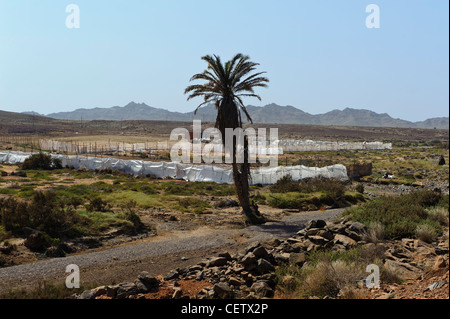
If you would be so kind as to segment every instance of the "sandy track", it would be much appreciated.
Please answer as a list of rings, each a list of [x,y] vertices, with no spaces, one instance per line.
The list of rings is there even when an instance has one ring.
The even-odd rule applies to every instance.
[[[80,277],[83,284],[109,284],[132,280],[142,271],[147,271],[155,275],[165,274],[176,267],[185,267],[196,263],[206,257],[210,256],[220,250],[234,251],[252,241],[262,241],[273,238],[286,238],[291,236],[301,229],[306,222],[312,219],[331,219],[341,214],[345,209],[333,209],[333,210],[296,213],[285,217],[280,221],[252,226],[242,229],[221,229],[203,228],[187,232],[178,232],[150,240],[145,240],[113,248],[59,258],[44,260],[30,264],[14,266],[0,269],[0,294],[14,289],[34,287],[37,283],[47,282],[64,283],[66,277],[70,274],[65,272],[67,265],[76,264],[80,269]]]

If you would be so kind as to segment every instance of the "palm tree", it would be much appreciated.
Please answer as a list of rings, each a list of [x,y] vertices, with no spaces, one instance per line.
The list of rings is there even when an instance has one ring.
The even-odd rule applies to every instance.
[[[268,78],[260,76],[266,72],[252,73],[259,64],[252,62],[248,56],[241,54],[237,54],[230,60],[223,65],[219,56],[213,56],[207,55],[201,58],[208,63],[207,69],[202,72],[193,76],[189,81],[200,80],[205,80],[204,84],[190,85],[185,90],[185,94],[190,93],[188,100],[197,97],[203,97],[203,102],[195,109],[194,115],[201,106],[213,102],[217,110],[217,116],[215,126],[222,133],[222,142],[225,147],[225,128],[233,129],[242,128],[241,109],[244,113],[248,121],[253,123],[243,103],[242,98],[247,97],[254,97],[260,100],[262,99],[254,93],[254,87],[267,87]],[[249,192],[250,166],[248,160],[248,141],[245,135],[244,144],[244,159],[243,163],[237,163],[236,142],[233,138],[232,148],[232,165],[233,177],[237,195],[244,214],[249,222],[254,223],[258,223],[265,222],[257,207],[254,203],[250,203]]]

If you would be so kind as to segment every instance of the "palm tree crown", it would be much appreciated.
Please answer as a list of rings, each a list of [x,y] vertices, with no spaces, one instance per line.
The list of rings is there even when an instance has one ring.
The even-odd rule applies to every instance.
[[[249,122],[253,122],[245,107],[242,100],[243,97],[254,97],[260,100],[262,99],[254,93],[254,87],[267,87],[268,78],[260,76],[266,72],[260,72],[251,74],[259,64],[250,61],[250,57],[239,53],[235,55],[232,59],[224,64],[222,64],[220,57],[215,55],[213,56],[207,55],[201,58],[208,63],[207,69],[201,73],[194,75],[189,81],[200,80],[205,80],[205,84],[193,85],[188,86],[185,90],[185,94],[190,93],[188,100],[197,97],[203,97],[203,102],[197,108],[194,113],[195,115],[200,107],[208,103],[213,103],[218,110],[218,116],[216,124],[223,134],[220,123],[232,128],[241,127],[242,123],[239,109],[243,110]],[[228,121],[222,117],[226,112],[231,121]],[[237,123],[232,119],[237,115]]]

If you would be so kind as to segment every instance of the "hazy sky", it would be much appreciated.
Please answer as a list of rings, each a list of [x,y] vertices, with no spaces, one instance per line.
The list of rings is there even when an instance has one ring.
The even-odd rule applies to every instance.
[[[192,111],[201,99],[187,102],[184,90],[193,74],[202,72],[207,65],[199,58],[206,54],[218,54],[225,60],[240,52],[249,55],[253,61],[260,63],[259,70],[266,71],[270,80],[269,88],[257,90],[263,100],[247,99],[244,103],[262,106],[271,103],[294,106],[312,114],[317,114],[346,107],[367,109],[412,121],[448,115],[449,97],[449,9],[447,0],[365,0],[307,0],[229,0],[225,1],[203,0],[176,0],[168,1],[116,0],[0,0],[0,109],[19,112],[33,110],[43,114],[83,108],[122,106],[132,101],[180,112]],[[380,28],[366,28],[366,8],[371,3],[380,7]],[[66,8],[70,3],[78,5],[80,12],[80,28],[68,28]]]

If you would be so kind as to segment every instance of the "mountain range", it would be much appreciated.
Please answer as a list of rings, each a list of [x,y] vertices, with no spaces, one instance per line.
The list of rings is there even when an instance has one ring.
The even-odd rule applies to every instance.
[[[449,117],[430,118],[423,121],[413,122],[392,117],[386,113],[377,113],[369,110],[361,109],[346,108],[342,110],[333,110],[327,113],[314,115],[303,111],[293,106],[281,106],[273,103],[263,106],[246,106],[248,112],[252,118],[254,123],[287,124],[320,125],[355,126],[386,127],[391,127],[439,129],[449,129]],[[69,120],[137,120],[180,121],[191,121],[194,119],[200,119],[207,122],[215,121],[216,117],[216,110],[212,104],[208,105],[199,109],[195,116],[193,112],[174,112],[140,103],[131,102],[124,106],[116,106],[108,108],[96,108],[88,109],[82,108],[69,112],[52,113],[44,116],[56,119]],[[36,112],[26,112],[29,114],[39,115]]]

